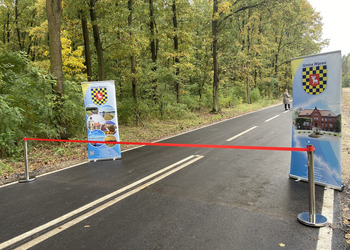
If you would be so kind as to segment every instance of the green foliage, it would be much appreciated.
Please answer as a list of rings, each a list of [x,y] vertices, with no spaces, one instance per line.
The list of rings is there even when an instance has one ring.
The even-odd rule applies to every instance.
[[[119,102],[117,97],[117,106],[118,118],[118,122],[122,124],[129,125],[135,123],[136,111],[136,107],[134,102],[132,98],[127,98],[129,99],[124,98],[122,102]],[[139,109],[143,110],[144,108],[144,106],[142,102],[139,102]]]
[[[350,87],[350,54],[346,55],[345,54],[342,58],[342,86],[345,87]]]
[[[267,79],[262,80],[262,84],[259,84],[258,89],[259,87],[259,92],[260,92],[262,96],[264,96],[268,98],[275,98],[279,97],[279,93],[283,93],[282,83],[276,78],[271,78]]]
[[[105,78],[115,80],[119,123],[130,124],[149,119],[172,119],[186,116],[192,111],[209,108],[213,106],[213,37],[212,21],[218,20],[218,55],[219,107],[242,107],[241,103],[251,101],[255,105],[268,99],[280,97],[284,89],[293,87],[289,58],[316,53],[328,42],[321,39],[322,28],[321,17],[306,0],[280,1],[251,0],[231,1],[219,1],[217,13],[213,17],[213,2],[204,0],[183,0],[169,1],[153,0],[154,14],[150,17],[149,1],[133,0],[132,15],[127,1],[97,1],[94,8],[97,18],[94,23],[100,28],[100,36],[103,49]],[[32,0],[13,1],[5,0],[0,7],[0,19],[2,23],[0,53],[0,116],[7,118],[0,121],[0,156],[16,154],[21,151],[22,136],[54,138],[66,133],[72,137],[80,137],[85,131],[84,108],[80,82],[86,81],[84,40],[82,29],[82,16],[86,17],[90,44],[91,59],[93,79],[98,79],[98,65],[90,15],[90,2],[83,0],[67,0],[63,2],[64,6],[62,16],[62,47],[64,82],[64,94],[60,99],[55,92],[55,81],[49,73],[48,22],[44,1]],[[343,58],[343,86],[350,86],[349,56]],[[150,41],[155,41],[156,58],[152,58]],[[175,27],[172,6],[175,2],[176,8],[177,26]],[[130,60],[133,55],[135,59],[134,72]],[[150,29],[150,20],[154,21],[154,31]],[[175,47],[176,36],[178,43]]]
[[[7,101],[9,96],[7,95],[0,94],[0,117],[3,117],[0,120],[0,155],[5,155],[12,154],[16,153],[16,147],[19,142],[18,137],[22,137],[21,125],[23,122],[22,110],[20,108],[11,106],[11,104]]]
[[[221,95],[220,96],[220,105],[227,108],[232,107],[234,107],[242,103],[243,103],[243,97],[241,96],[244,96],[245,92],[240,89],[239,87],[235,86],[231,86],[231,84],[227,84],[229,85],[223,87],[227,88],[226,91],[222,91]]]
[[[308,126],[304,126],[304,124],[308,124],[306,123],[310,124],[312,123],[312,119],[311,118],[307,118],[299,117],[297,118],[296,118],[295,122],[298,130],[299,129],[304,129],[308,128]]]
[[[18,145],[21,145],[21,139],[26,136],[27,137],[35,135],[40,136],[51,136],[55,134],[55,130],[50,125],[52,109],[51,103],[52,103],[51,85],[52,81],[47,76],[43,75],[36,69],[31,67],[29,62],[23,53],[15,52],[2,52],[0,55],[0,70],[1,77],[0,96],[1,108],[0,106],[1,123],[1,130],[2,144],[7,146],[1,148],[1,155],[8,155],[13,154],[18,151]]]
[[[348,88],[349,86],[350,88],[350,75],[345,75],[342,80],[342,87]]]
[[[23,150],[22,138],[27,137],[50,138],[57,138],[59,129],[66,129],[57,127],[57,116],[56,112],[59,112],[59,119],[65,119],[68,123],[68,129],[72,134],[76,134],[84,128],[84,111],[81,93],[81,88],[76,83],[70,82],[65,82],[66,93],[63,97],[64,102],[61,110],[57,111],[53,110],[57,99],[53,91],[54,82],[50,75],[42,73],[41,71],[31,65],[24,53],[18,52],[0,52],[0,115],[3,119],[0,119],[0,156],[16,155]]]
[[[260,93],[259,88],[254,88],[251,92],[251,100],[252,102],[256,102],[260,100],[261,98],[261,97]]]
[[[64,102],[62,108],[60,115],[60,119],[64,119],[67,123],[67,127],[66,127],[69,137],[73,137],[85,135],[86,128],[85,119],[85,112],[84,105],[83,96],[81,92],[81,85],[75,82],[71,81],[65,81],[64,84],[65,93],[63,97]]]
[[[341,120],[341,115],[339,115],[336,120],[335,129],[336,132],[341,132],[341,123],[342,125]]]

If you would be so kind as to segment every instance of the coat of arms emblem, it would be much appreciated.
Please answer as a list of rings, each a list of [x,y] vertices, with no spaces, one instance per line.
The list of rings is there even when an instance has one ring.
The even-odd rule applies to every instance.
[[[309,67],[303,68],[302,77],[303,88],[305,92],[311,95],[316,95],[322,93],[325,89],[327,85],[327,66],[325,65],[321,65],[323,66],[319,66]]]
[[[107,101],[107,88],[105,87],[98,87],[96,88],[91,88],[91,96],[93,103],[97,104],[98,105],[102,105],[106,103]]]

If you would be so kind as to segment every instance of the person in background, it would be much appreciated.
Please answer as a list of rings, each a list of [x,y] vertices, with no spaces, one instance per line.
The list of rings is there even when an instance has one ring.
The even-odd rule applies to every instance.
[[[290,101],[289,102],[290,95],[288,93],[288,89],[285,89],[285,91],[283,95],[283,101],[285,109],[286,110],[290,110]],[[287,109],[287,107],[288,105],[288,109]]]

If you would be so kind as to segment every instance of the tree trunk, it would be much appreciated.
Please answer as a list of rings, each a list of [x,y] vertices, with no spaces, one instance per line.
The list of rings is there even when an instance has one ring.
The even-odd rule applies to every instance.
[[[248,16],[247,17],[247,25],[248,23],[247,32],[247,53],[248,61],[246,66],[247,70],[247,103],[250,104],[251,104],[250,87],[250,83],[249,79],[250,75],[250,59],[251,55],[250,51],[251,45],[251,40],[252,40],[250,32],[251,32],[251,28],[250,27],[249,22],[251,15],[251,8],[247,9]]]
[[[135,116],[136,126],[138,123],[139,119],[138,100],[137,89],[136,72],[137,74],[136,67],[136,58],[135,53],[133,50],[134,45],[133,38],[132,28],[132,24],[133,18],[132,20],[133,8],[133,0],[128,0],[128,6],[129,12],[128,21],[128,25],[130,29],[129,36],[130,34],[131,41],[130,46],[131,44],[132,50],[130,57],[131,70],[132,80],[131,78],[132,86],[132,93],[135,106]]]
[[[156,72],[157,68],[156,63],[157,65],[157,60],[158,44],[159,40],[155,38],[156,29],[156,25],[154,15],[153,0],[149,0],[149,11],[150,23],[150,27],[151,37],[150,42],[151,56],[153,64],[152,71]],[[153,98],[156,103],[158,102],[157,89],[157,80],[155,76],[152,80],[153,96]]]
[[[250,104],[251,104],[250,88],[249,76],[249,72],[248,70],[247,79],[247,103]]]
[[[18,42],[19,50],[23,50],[23,47],[21,41],[21,35],[18,23],[18,16],[19,18],[18,9],[18,0],[15,0],[14,5],[15,3],[15,25],[16,31]]]
[[[132,81],[132,92],[135,103],[137,103],[137,89],[136,76],[135,78],[136,72],[136,57],[134,53],[135,52],[132,52],[130,58],[131,67]],[[133,0],[128,0],[128,6],[129,12],[128,21],[128,25],[130,29],[130,30],[129,34],[131,38],[131,47],[133,47],[134,46],[132,36],[133,38],[133,34],[131,30],[132,26],[132,20],[133,4]]]
[[[61,25],[62,4],[62,0],[46,0],[47,13],[48,17],[49,38],[50,56],[50,68],[51,72],[56,78],[57,82],[55,90],[59,96],[62,96],[64,92],[63,83],[62,56],[61,35],[60,31]]]
[[[176,6],[176,0],[173,0],[172,8],[173,14],[173,22],[174,32],[175,34],[173,39],[174,41],[174,47],[175,55],[174,60],[176,72],[175,75],[176,75],[175,82],[175,86],[177,101],[177,103],[180,103],[180,83],[178,79],[179,75],[179,68],[178,63],[179,65],[180,61],[178,57],[179,47],[178,37],[177,33],[178,27],[177,19]]]
[[[274,71],[275,71],[274,73],[274,77],[277,78],[278,74],[278,68],[279,54],[281,49],[282,43],[284,36],[285,28],[285,24],[283,24],[280,34],[279,43],[278,41],[278,46],[277,50],[275,54]]]
[[[213,55],[212,53],[213,59],[213,69],[214,73],[213,82],[213,107],[212,112],[217,114],[220,110],[219,103],[219,77],[218,56],[218,51],[217,53],[218,46],[218,42],[217,38],[218,32],[218,21],[216,16],[218,11],[218,0],[213,0],[213,8],[212,29],[212,37],[213,41],[212,43]]]
[[[86,16],[84,12],[82,10],[81,12],[81,16],[82,28],[84,43],[85,61],[86,70],[87,76],[88,81],[91,81],[93,77],[92,76],[92,68],[91,57],[90,48],[89,33],[88,29]]]
[[[99,28],[96,21],[97,19],[96,14],[94,8],[95,8],[95,4],[97,0],[90,0],[90,14],[93,27],[93,32],[94,42],[96,50],[98,63],[98,78],[100,81],[104,80],[105,76],[104,69],[104,62],[103,53],[102,44],[100,39]]]
[[[10,43],[10,33],[11,35],[10,28],[10,12],[7,13],[6,28],[6,42],[9,43]]]
[[[60,30],[61,26],[62,0],[46,0],[46,4],[48,19],[49,36],[50,58],[50,68],[51,72],[56,78],[56,82],[55,89],[57,97],[54,108],[55,112],[55,119],[57,122],[60,138],[64,139],[68,139],[67,123],[65,117],[62,116],[63,98],[64,91],[63,82],[62,57],[61,35]]]

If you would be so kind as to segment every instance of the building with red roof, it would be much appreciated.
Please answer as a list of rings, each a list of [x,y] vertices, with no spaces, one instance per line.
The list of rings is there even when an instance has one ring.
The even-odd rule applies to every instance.
[[[337,120],[340,116],[335,114],[332,111],[328,110],[320,110],[316,107],[313,109],[307,109],[303,110],[299,113],[296,124],[298,129],[299,128],[300,128],[312,130],[314,128],[318,128],[319,130],[336,132],[336,124]],[[299,124],[302,120],[298,118],[307,118],[303,120],[303,124]]]

